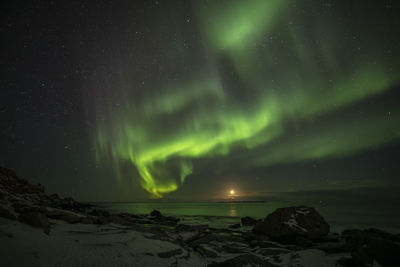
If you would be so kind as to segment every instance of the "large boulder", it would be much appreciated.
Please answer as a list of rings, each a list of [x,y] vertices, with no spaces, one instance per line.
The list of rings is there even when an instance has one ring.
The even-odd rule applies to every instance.
[[[157,218],[161,218],[163,216],[160,211],[156,210],[154,210],[149,214],[152,216]]]
[[[346,230],[342,233],[345,238],[347,246],[351,253],[353,261],[359,266],[372,266],[375,262],[382,266],[400,266],[400,236],[391,234],[377,229],[368,229],[366,230]]]
[[[254,226],[252,231],[256,234],[265,235],[276,241],[283,242],[295,242],[299,236],[306,238],[310,240],[315,240],[327,235],[329,233],[330,227],[323,217],[312,207],[299,206],[297,207],[291,207],[279,208],[268,215],[265,219]]]

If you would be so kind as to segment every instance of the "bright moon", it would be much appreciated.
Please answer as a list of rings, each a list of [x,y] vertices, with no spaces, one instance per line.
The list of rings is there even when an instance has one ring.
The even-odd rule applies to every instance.
[[[236,192],[234,190],[230,190],[230,194],[232,195]]]

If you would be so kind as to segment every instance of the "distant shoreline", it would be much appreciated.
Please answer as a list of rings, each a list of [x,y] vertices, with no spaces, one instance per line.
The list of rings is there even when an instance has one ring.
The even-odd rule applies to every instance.
[[[139,204],[148,203],[265,203],[269,201],[263,200],[217,200],[211,201],[213,200],[207,201],[165,201],[152,200],[148,201],[80,201],[84,203],[95,204],[126,204],[141,203]],[[288,202],[283,200],[279,202]]]
[[[215,201],[215,203],[264,203],[268,201],[260,200],[229,200],[227,201]]]

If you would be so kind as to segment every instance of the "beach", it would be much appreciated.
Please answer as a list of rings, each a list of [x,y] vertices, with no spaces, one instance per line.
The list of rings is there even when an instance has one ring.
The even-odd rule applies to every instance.
[[[400,237],[377,229],[357,230],[346,230],[341,233],[331,232],[329,224],[325,220],[314,208],[305,206],[281,207],[270,213],[263,219],[248,217],[242,217],[238,223],[223,227],[215,227],[205,224],[185,223],[185,219],[174,217],[154,209],[148,214],[140,214],[112,211],[101,206],[76,201],[68,197],[61,197],[55,194],[47,195],[42,185],[32,185],[26,180],[18,178],[14,171],[4,168],[0,168],[0,247],[2,263],[6,266],[356,266],[354,264],[363,264],[373,266],[396,266],[392,264],[396,263]],[[212,217],[216,220],[220,217]]]

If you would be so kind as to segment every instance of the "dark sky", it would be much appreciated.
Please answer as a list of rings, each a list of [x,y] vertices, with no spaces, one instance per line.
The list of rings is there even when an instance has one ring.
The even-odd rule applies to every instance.
[[[68,195],[84,200],[128,201],[162,197],[168,200],[191,200],[223,198],[234,188],[236,198],[258,199],[284,192],[320,192],[319,198],[327,192],[373,192],[396,194],[399,186],[400,110],[400,66],[399,7],[396,1],[303,1],[299,0],[211,1],[3,1],[1,5],[0,31],[2,38],[0,93],[0,165],[15,169],[20,176],[45,185],[48,191]]]

